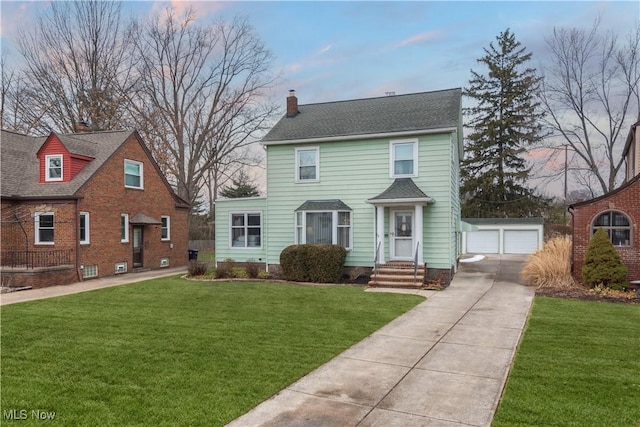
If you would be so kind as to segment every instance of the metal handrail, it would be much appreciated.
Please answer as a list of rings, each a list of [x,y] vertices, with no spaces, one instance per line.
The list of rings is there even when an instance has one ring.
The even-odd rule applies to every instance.
[[[414,284],[416,283],[417,279],[418,262],[418,258],[419,248],[420,242],[417,242],[416,247],[416,249],[414,257]]]
[[[378,271],[379,263],[378,263],[380,247],[381,245],[381,241],[378,241],[377,245],[376,250],[374,261],[374,281],[377,281]]]

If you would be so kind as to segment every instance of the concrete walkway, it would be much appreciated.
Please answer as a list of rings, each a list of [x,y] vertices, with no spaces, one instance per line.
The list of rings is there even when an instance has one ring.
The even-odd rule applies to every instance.
[[[0,294],[0,305],[4,305],[49,298],[89,291],[143,281],[155,278],[183,274],[187,272],[187,267],[178,267],[159,270],[153,270],[137,273],[129,273],[97,279],[92,279],[67,285],[62,285]]]
[[[495,255],[479,262],[463,265],[448,288],[442,292],[412,291],[427,296],[427,300],[242,416],[228,425],[233,427],[260,426],[437,426],[441,427],[464,426],[490,426],[504,387],[514,354],[526,322],[534,294],[534,289],[520,285],[518,276],[524,257]]]

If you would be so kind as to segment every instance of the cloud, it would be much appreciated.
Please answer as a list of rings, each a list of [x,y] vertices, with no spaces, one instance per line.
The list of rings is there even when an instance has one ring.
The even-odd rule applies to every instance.
[[[196,12],[196,16],[199,17],[218,12],[226,6],[225,2],[215,1],[194,1],[176,0],[172,0],[171,5],[175,8],[178,13],[182,13],[190,8]]]
[[[151,10],[151,14],[160,14],[160,16],[164,16],[165,12],[168,7],[174,10],[177,16],[182,16],[187,10],[191,9],[194,13],[194,18],[196,19],[201,18],[210,14],[214,14],[226,7],[226,3],[217,1],[199,1],[177,0],[173,0],[169,2],[163,1],[154,1]]]
[[[411,45],[420,45],[429,43],[439,39],[441,35],[441,31],[435,30],[431,30],[429,31],[425,31],[407,38],[395,45],[395,48],[399,48]]]
[[[327,52],[331,49],[333,45],[332,44],[328,44],[328,45],[324,47],[319,51],[319,55],[321,55]]]

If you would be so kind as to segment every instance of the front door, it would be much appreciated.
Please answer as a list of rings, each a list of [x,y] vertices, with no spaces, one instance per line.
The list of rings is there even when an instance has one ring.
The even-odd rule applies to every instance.
[[[143,227],[139,226],[133,226],[133,267],[135,268],[143,266]]]
[[[411,211],[391,211],[392,216],[390,227],[391,229],[389,234],[390,238],[391,258],[398,260],[409,260],[413,259],[413,242],[414,226],[413,222],[414,213]]]

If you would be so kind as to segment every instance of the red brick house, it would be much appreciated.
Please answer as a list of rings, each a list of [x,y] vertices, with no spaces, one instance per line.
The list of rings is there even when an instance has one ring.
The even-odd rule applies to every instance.
[[[85,132],[66,135],[52,133],[47,137],[33,137],[2,130],[1,226],[0,263],[3,286],[27,286],[40,287],[70,283],[91,278],[109,276],[128,272],[186,265],[188,260],[188,222],[189,205],[175,194],[139,135],[136,131]]]
[[[600,197],[571,205],[568,209],[572,215],[573,243],[573,274],[575,279],[581,281],[581,276],[585,253],[591,236],[598,228],[603,228],[609,235],[614,246],[620,255],[623,262],[629,270],[628,280],[640,280],[640,130],[640,120],[631,127],[625,144],[624,155],[627,171],[624,185]]]

